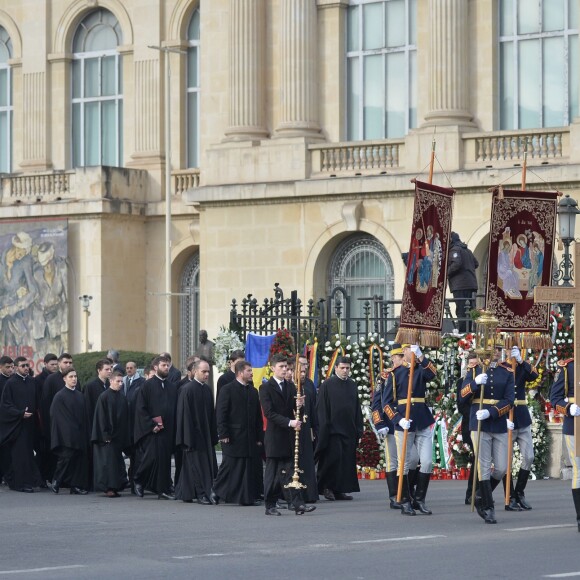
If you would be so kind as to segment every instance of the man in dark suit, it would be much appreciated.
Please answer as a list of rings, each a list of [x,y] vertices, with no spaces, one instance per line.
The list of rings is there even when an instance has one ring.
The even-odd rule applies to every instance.
[[[266,458],[266,465],[264,479],[265,515],[281,516],[281,514],[276,508],[276,501],[283,494],[298,516],[308,511],[313,511],[315,506],[305,506],[301,491],[283,487],[290,482],[293,474],[293,466],[295,431],[300,429],[301,423],[298,419],[294,419],[294,413],[296,406],[301,407],[304,402],[304,397],[296,398],[296,388],[285,380],[287,368],[287,360],[285,356],[277,354],[271,357],[270,364],[273,374],[269,381],[261,385],[259,392],[260,401],[267,424],[264,441]]]
[[[236,380],[235,367],[237,362],[244,361],[245,356],[243,350],[233,350],[228,357],[229,365],[229,369],[225,373],[220,376],[217,382],[217,386],[216,403],[219,396],[222,387]]]
[[[123,392],[126,397],[129,409],[129,422],[130,446],[126,451],[129,458],[129,466],[128,475],[132,493],[134,493],[133,482],[133,475],[135,468],[135,448],[133,444],[133,435],[136,397],[140,387],[144,384],[146,379],[137,372],[137,366],[135,362],[129,361],[125,365],[126,375],[123,380]]]

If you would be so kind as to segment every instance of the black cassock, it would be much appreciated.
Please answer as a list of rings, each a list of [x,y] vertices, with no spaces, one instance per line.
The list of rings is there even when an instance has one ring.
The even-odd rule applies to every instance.
[[[215,449],[218,439],[212,392],[208,385],[200,383],[194,379],[181,387],[178,395],[176,426],[176,445],[182,452],[182,466],[180,475],[176,485],[176,498],[186,501],[210,496],[214,478],[217,472],[217,462]]]
[[[31,377],[15,374],[6,381],[0,400],[0,445],[3,449],[2,456],[4,478],[11,489],[20,489],[24,487],[35,487],[40,485],[42,481],[34,456],[34,449],[37,429],[36,424],[37,417],[36,410],[36,386],[34,381]],[[25,409],[33,415],[25,420],[24,415]]]
[[[46,462],[43,475],[47,480],[51,481],[56,464],[56,458],[51,451],[51,428],[50,411],[53,400],[57,392],[65,387],[64,379],[61,372],[58,369],[55,373],[51,373],[45,380],[42,386],[40,394],[39,410],[40,426],[40,434],[45,449],[49,450],[49,456]]]
[[[83,392],[87,407],[87,412],[90,423],[90,428],[91,432],[93,423],[95,411],[99,397],[105,392],[106,392],[109,386],[109,380],[107,379],[104,383],[97,377],[85,385]]]
[[[123,393],[110,388],[98,397],[94,416],[91,441],[93,446],[93,483],[95,491],[118,491],[125,488],[128,483],[127,474],[122,452],[130,447],[129,427],[129,409],[127,399]]]
[[[342,380],[335,375],[322,383],[318,392],[317,409],[319,437],[316,453],[318,461],[318,489],[320,493],[326,488],[338,493],[345,493],[359,491],[356,466],[356,452],[358,441],[363,435],[363,419],[362,412],[358,398],[358,392],[356,384],[352,379]]]
[[[306,422],[302,425],[299,438],[300,442],[299,453],[299,468],[303,471],[300,475],[300,482],[307,486],[302,491],[303,497],[306,502],[314,502],[318,500],[319,496],[316,475],[313,441],[317,428],[316,391],[314,386],[311,381],[305,381],[302,385],[302,390],[305,397],[305,402],[301,411],[301,417],[307,416]]]
[[[229,443],[222,443],[222,459],[214,485],[214,492],[227,503],[236,503],[242,505],[253,505],[263,488],[260,484],[261,478],[257,476],[257,472],[262,470],[262,462],[263,422],[258,392],[251,383],[245,386],[236,380],[221,387],[216,407],[216,411],[219,439],[229,438]]]
[[[169,492],[171,485],[171,456],[174,448],[177,393],[176,385],[167,380],[162,381],[159,377],[155,376],[144,383],[137,394],[135,405],[134,439],[136,451],[134,481],[142,485],[144,489],[160,494]],[[164,428],[157,433],[153,433],[157,417],[161,417]]]
[[[53,477],[62,486],[67,485],[84,489],[88,488],[89,421],[86,412],[85,400],[83,394],[78,390],[65,387],[55,394],[50,410],[51,438],[51,448],[57,457],[57,462]]]

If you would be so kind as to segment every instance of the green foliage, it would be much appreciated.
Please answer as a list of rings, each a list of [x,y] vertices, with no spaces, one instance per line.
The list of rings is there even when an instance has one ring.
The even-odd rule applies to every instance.
[[[73,365],[77,372],[81,387],[96,377],[95,365],[100,360],[106,358],[107,351],[101,351],[97,352],[91,352],[87,353],[73,354]],[[120,358],[122,364],[130,361],[136,362],[137,368],[142,368],[149,364],[157,354],[136,351],[120,351]]]

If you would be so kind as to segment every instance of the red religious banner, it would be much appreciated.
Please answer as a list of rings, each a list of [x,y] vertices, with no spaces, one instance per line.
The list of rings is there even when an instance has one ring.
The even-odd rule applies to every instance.
[[[488,278],[486,298],[486,309],[491,311],[500,321],[498,330],[506,332],[547,332],[549,324],[549,304],[534,303],[534,291],[535,286],[549,286],[551,281],[557,210],[557,192],[547,192],[512,190],[503,190],[503,196],[496,190],[493,195],[488,262]]]
[[[439,347],[441,342],[441,333],[444,309],[448,247],[452,221],[454,190],[416,181],[416,187],[410,246],[407,262],[406,276],[401,309],[400,328],[396,338],[399,343],[419,343],[424,346]]]

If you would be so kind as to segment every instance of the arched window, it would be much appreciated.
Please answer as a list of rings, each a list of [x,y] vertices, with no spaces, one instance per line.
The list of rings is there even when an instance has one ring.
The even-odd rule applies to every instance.
[[[3,27],[0,27],[0,173],[11,173],[12,135],[12,118],[13,117],[11,71],[8,62],[12,55],[12,44],[9,35]]]
[[[351,319],[363,321],[365,317],[364,308],[365,302],[370,302],[372,306],[370,314],[372,318],[381,318],[383,311],[383,302],[393,300],[394,296],[393,266],[390,256],[382,244],[373,236],[366,234],[357,234],[346,239],[336,249],[330,263],[329,276],[329,294],[337,287],[343,287],[349,297]],[[349,327],[343,324],[342,328],[348,333],[354,333],[356,328],[352,323]],[[343,307],[342,317],[347,316]],[[334,303],[331,310],[334,314]],[[333,303],[336,296],[332,296]]]
[[[199,167],[199,120],[200,116],[199,112],[200,100],[199,64],[200,54],[200,14],[199,9],[196,9],[191,18],[188,30],[187,80],[187,165],[190,169]]]
[[[73,42],[72,85],[72,123],[73,165],[77,167],[101,165],[114,166],[122,166],[123,115],[122,74],[121,59],[116,47],[122,43],[122,33],[118,21],[109,10],[100,9],[90,13],[79,25]]]
[[[416,26],[417,0],[382,0],[378,1],[350,0],[348,11],[347,40],[347,140],[366,140],[403,137],[412,128],[416,127],[416,79],[417,75],[416,54]]]
[[[181,364],[183,365],[188,357],[196,351],[199,332],[199,285],[200,265],[199,254],[195,254],[187,263],[183,271],[181,282],[180,292],[188,296],[181,296],[181,313],[180,328],[181,342],[180,346]]]
[[[499,6],[500,34],[499,38],[500,60],[500,129],[518,129],[566,126],[579,114],[578,103],[579,76],[578,45],[578,2],[570,0],[500,0]]]

